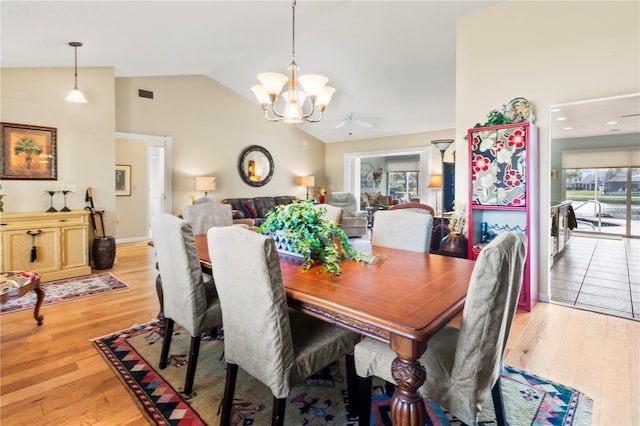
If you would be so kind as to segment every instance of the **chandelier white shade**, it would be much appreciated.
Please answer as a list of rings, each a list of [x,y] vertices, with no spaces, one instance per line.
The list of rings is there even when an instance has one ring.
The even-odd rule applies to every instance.
[[[77,83],[77,48],[83,46],[83,43],[79,42],[69,42],[68,45],[74,48],[74,87],[70,93],[69,93],[65,99],[67,101],[75,103],[87,103],[87,100],[83,94],[79,89]]]
[[[336,89],[325,85],[330,81],[326,76],[311,74],[298,77],[297,73],[299,69],[295,61],[295,13],[296,1],[293,0],[292,5],[292,46],[291,63],[288,68],[289,76],[280,73],[270,72],[261,73],[257,77],[261,84],[255,85],[251,88],[264,110],[265,118],[269,121],[281,121],[293,124],[304,122],[316,122],[321,120],[325,109]],[[283,100],[284,108],[279,111],[276,104],[280,96]],[[281,93],[286,83],[288,83],[286,91]],[[298,82],[304,91],[298,90]]]

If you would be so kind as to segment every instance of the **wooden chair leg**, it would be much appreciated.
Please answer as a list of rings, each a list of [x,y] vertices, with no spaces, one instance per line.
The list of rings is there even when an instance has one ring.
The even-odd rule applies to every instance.
[[[195,375],[199,352],[200,345],[201,339],[199,334],[198,336],[192,337],[191,340],[189,358],[187,371],[184,388],[184,394],[189,396],[192,392]]]
[[[349,402],[348,416],[352,418],[357,416],[358,410],[357,408],[359,399],[358,394],[358,377],[355,368],[355,359],[353,354],[348,354],[345,358],[346,363],[347,385],[348,400]]]
[[[501,382],[499,376],[491,391],[492,395],[492,400],[494,405],[496,417],[496,421],[498,426],[507,426],[506,414],[504,408],[502,393],[501,388]]]
[[[358,377],[358,406],[359,426],[370,426],[371,406],[371,397],[372,377],[370,376],[365,378]]]
[[[272,426],[284,426],[284,422],[286,407],[286,402],[287,398],[278,398],[274,397],[273,399],[272,422],[271,421]]]
[[[236,364],[227,363],[227,369],[226,376],[222,410],[220,422],[220,426],[231,426],[231,415],[232,411],[234,394],[238,368],[238,365]]]
[[[164,369],[167,365],[169,352],[174,326],[174,321],[169,318],[165,318],[165,327],[160,359],[159,366],[160,369]]]

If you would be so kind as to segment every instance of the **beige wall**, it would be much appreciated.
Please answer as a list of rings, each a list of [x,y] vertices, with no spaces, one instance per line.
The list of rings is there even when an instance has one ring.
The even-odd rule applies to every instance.
[[[213,193],[217,198],[283,195],[294,195],[304,199],[307,189],[295,185],[295,176],[315,175],[317,184],[323,182],[325,161],[324,144],[293,126],[282,123],[270,123],[265,120],[259,105],[235,94],[215,81],[205,76],[170,76],[166,77],[116,78],[116,127],[119,132],[173,137],[172,176],[173,195],[172,212],[178,215],[189,201],[189,194],[204,195],[195,191],[195,177],[204,175],[217,177],[217,189]],[[260,188],[253,188],[242,182],[237,170],[237,165],[242,149],[253,144],[264,146],[271,153],[275,164],[274,176],[268,184]],[[154,100],[137,97],[137,88],[154,91]]]
[[[131,166],[131,196],[116,196],[116,234],[119,240],[123,240],[141,238],[147,237],[147,200],[146,175],[147,171],[146,158],[146,153],[147,143],[143,141],[133,141],[125,139],[116,139],[116,159],[115,164]]]
[[[96,210],[105,210],[106,233],[113,236],[115,199],[114,190],[114,169],[115,155],[113,134],[115,126],[114,76],[113,68],[83,68],[79,70],[78,83],[89,102],[85,104],[76,104],[65,101],[65,97],[73,87],[73,68],[1,68],[1,105],[0,120],[4,122],[37,125],[57,128],[58,181],[3,180],[2,189],[6,196],[3,201],[5,212],[45,211],[49,206],[49,196],[43,191],[57,185],[76,185],[76,193],[67,195],[68,207],[75,210],[82,209],[86,206],[84,194],[87,187],[93,187]],[[64,206],[61,194],[54,197],[54,207],[60,209]]]
[[[459,154],[465,152],[467,145],[464,139],[467,129],[477,122],[485,121],[487,113],[516,97],[526,97],[534,107],[540,140],[540,201],[542,208],[539,234],[541,243],[540,258],[540,288],[545,297],[548,293],[548,231],[549,227],[547,209],[549,205],[549,106],[553,104],[640,92],[640,3],[607,1],[593,2],[524,2],[508,2],[463,18],[458,22],[457,37],[456,141]],[[468,156],[458,155],[456,167],[456,193],[458,198],[466,196],[468,189]]]

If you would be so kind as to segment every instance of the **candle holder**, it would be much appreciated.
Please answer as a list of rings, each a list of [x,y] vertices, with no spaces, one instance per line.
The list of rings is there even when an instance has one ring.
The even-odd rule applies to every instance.
[[[50,195],[50,208],[45,212],[56,212],[59,210],[56,210],[53,206],[53,199],[54,195],[59,191],[51,190],[44,191]]]
[[[60,191],[63,193],[64,201],[64,207],[59,211],[63,212],[67,212],[72,211],[67,207],[67,203],[66,196],[68,193],[72,193],[73,191],[65,189],[65,190]]]

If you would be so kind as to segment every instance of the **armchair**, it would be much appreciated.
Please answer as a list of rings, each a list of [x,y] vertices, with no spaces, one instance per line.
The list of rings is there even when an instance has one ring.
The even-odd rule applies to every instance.
[[[347,192],[333,192],[329,194],[327,203],[333,206],[340,207],[343,211],[341,227],[349,237],[359,237],[367,234],[367,213],[363,211],[358,211],[358,202],[354,194]]]

